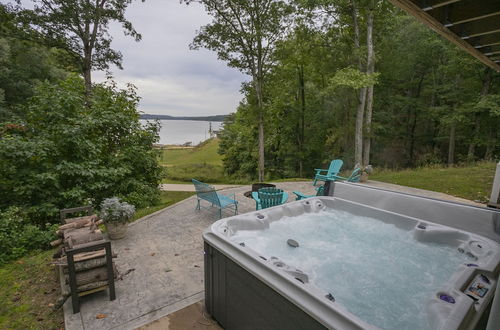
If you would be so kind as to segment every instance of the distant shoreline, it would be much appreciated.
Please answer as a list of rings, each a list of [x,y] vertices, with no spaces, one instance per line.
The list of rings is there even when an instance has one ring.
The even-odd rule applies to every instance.
[[[198,121],[202,121],[223,122],[227,115],[223,115],[203,116],[172,116],[166,115],[146,114],[141,114],[139,119],[149,120],[153,119],[154,120],[183,120]]]

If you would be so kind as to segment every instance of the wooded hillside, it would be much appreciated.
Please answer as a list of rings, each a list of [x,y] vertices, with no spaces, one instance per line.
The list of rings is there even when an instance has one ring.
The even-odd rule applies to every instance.
[[[223,155],[225,169],[228,173],[257,178],[258,169],[260,129],[258,123],[262,114],[264,125],[266,178],[306,176],[314,169],[334,158],[342,158],[348,167],[357,163],[379,167],[402,168],[433,164],[453,164],[485,159],[490,160],[498,158],[500,151],[499,135],[500,119],[500,75],[457,48],[417,21],[384,1],[321,1],[295,2],[293,17],[294,24],[282,26],[284,32],[272,49],[272,61],[268,64],[263,86],[263,106],[261,111],[254,84],[243,85],[245,97],[235,113],[227,118],[221,138],[220,151]]]

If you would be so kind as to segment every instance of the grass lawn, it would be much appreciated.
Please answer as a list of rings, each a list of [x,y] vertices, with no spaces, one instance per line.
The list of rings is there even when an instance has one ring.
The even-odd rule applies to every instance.
[[[167,167],[190,164],[204,164],[222,166],[222,157],[218,154],[219,140],[216,138],[212,138],[191,149],[168,149],[162,150],[159,161],[163,165]]]
[[[219,140],[215,137],[202,143],[197,147],[189,149],[163,149],[159,159],[160,164],[166,167],[167,173],[167,177],[163,179],[162,183],[190,183],[193,177],[201,181],[209,183],[227,183],[227,178],[224,174],[223,170],[222,159],[218,152]]]
[[[52,259],[55,249],[41,252],[35,252],[16,261],[0,266],[0,329],[64,329],[64,320],[62,308],[54,312],[52,305],[60,295],[60,287],[56,269],[48,264]],[[140,218],[192,196],[195,192],[180,192],[170,191],[161,193],[161,199],[158,205],[137,210],[133,220]]]
[[[475,164],[461,167],[428,167],[398,171],[377,171],[376,169],[374,174],[370,175],[369,179],[379,181],[417,188],[440,192],[467,199],[479,201],[484,203],[488,201],[492,186],[496,164],[493,162],[480,162]]]
[[[10,263],[0,266],[0,329],[59,329],[64,328],[64,324],[63,313],[61,309],[54,311],[49,304],[53,304],[57,299],[60,294],[60,290],[59,281],[56,275],[56,268],[47,264],[52,258],[53,250],[52,250],[32,254]]]
[[[160,200],[159,204],[141,209],[138,209],[135,214],[131,221],[134,221],[145,216],[167,207],[185,199],[195,194],[194,192],[176,191],[161,191],[160,194]]]

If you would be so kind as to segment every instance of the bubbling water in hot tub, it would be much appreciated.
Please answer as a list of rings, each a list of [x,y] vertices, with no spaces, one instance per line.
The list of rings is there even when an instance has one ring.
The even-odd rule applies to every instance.
[[[429,329],[425,308],[428,300],[438,292],[452,276],[458,265],[468,261],[467,256],[458,252],[457,247],[429,242],[420,242],[414,239],[413,231],[408,231],[372,218],[356,216],[344,211],[329,210],[316,213],[308,213],[271,222],[269,230],[239,230],[231,237],[231,241],[243,244],[266,258],[277,257],[288,264],[307,273],[311,282],[327,293],[331,293],[337,302],[341,304],[354,314],[368,322],[383,329]],[[299,243],[299,247],[293,247],[286,243],[291,238]]]

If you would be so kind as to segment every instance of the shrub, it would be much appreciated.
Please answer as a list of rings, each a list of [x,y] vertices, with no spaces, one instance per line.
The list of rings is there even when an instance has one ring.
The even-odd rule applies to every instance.
[[[138,97],[133,86],[120,90],[112,83],[94,85],[91,100],[85,100],[84,84],[81,78],[73,76],[56,84],[44,83],[38,87],[36,93],[21,109],[27,115],[23,121],[0,125],[0,211],[16,205],[24,210],[32,223],[40,226],[48,222],[56,222],[59,209],[84,205],[89,201],[96,206],[107,196],[117,196],[140,207],[156,203],[159,196],[158,186],[163,172],[157,162],[157,154],[152,145],[158,141],[158,124],[141,125],[137,109]]]
[[[47,224],[43,228],[29,223],[25,215],[18,207],[10,207],[5,211],[0,213],[0,264],[19,258],[29,251],[41,248],[45,248],[49,246],[49,242],[55,239],[55,232],[57,225],[51,225]]]

